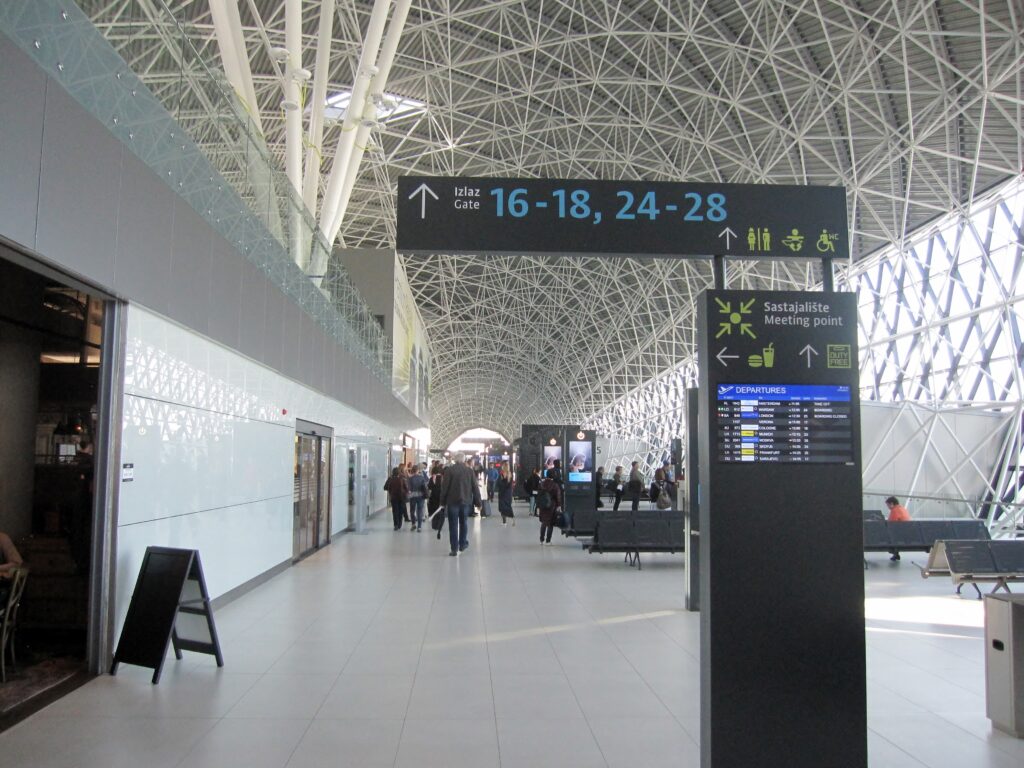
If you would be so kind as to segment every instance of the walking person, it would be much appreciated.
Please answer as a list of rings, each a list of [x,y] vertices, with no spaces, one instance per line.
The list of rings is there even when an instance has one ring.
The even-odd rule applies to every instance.
[[[480,488],[473,470],[465,462],[466,458],[463,453],[456,453],[455,463],[445,470],[441,486],[440,502],[446,509],[448,519],[450,546],[450,556],[455,556],[468,549],[468,524],[467,519],[470,509],[481,504]]]
[[[403,520],[407,515],[406,505],[408,494],[408,486],[405,474],[402,467],[395,467],[385,484],[385,489],[389,494],[393,517],[394,531],[401,530]]]
[[[537,516],[537,511],[536,500],[541,481],[540,471],[540,467],[535,467],[525,481],[524,486],[529,498],[530,508],[530,516]]]
[[[409,516],[411,520],[411,531],[420,531],[422,527],[425,499],[427,491],[427,479],[424,473],[420,471],[418,465],[410,465],[408,481]]]
[[[550,545],[557,510],[561,508],[562,497],[560,485],[551,477],[546,477],[541,482],[537,497],[537,508],[540,521],[540,545]]]
[[[508,519],[512,519],[512,526],[516,524],[513,507],[513,484],[510,472],[506,466],[502,465],[500,469],[498,477],[494,484],[498,499],[498,506],[502,521],[502,525],[506,525]]]
[[[495,495],[497,482],[500,474],[500,469],[496,466],[492,465],[488,470],[486,475],[487,493],[487,500],[493,502]]]
[[[639,470],[639,461],[632,461],[631,468],[629,476],[628,489],[630,493],[631,501],[631,511],[638,512],[640,499],[643,487],[643,477]]]
[[[440,497],[443,467],[439,462],[435,462],[431,468],[427,486],[427,516],[432,518],[434,514],[440,507]]]
[[[623,495],[625,488],[623,473],[623,467],[620,465],[615,467],[615,470],[612,481],[614,492],[614,498],[613,511],[618,511]]]

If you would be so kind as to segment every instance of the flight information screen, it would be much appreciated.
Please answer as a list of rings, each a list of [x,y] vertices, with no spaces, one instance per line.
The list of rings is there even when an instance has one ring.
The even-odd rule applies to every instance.
[[[719,463],[854,463],[851,393],[850,386],[777,384],[719,384],[717,388],[717,404],[716,413]]]

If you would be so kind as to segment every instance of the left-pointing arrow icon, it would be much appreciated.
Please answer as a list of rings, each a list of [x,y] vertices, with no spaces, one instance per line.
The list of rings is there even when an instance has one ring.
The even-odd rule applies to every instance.
[[[428,194],[436,200],[440,198],[436,195],[433,191],[426,183],[423,183],[413,191],[408,197],[410,200],[414,198],[418,195],[421,195],[421,219],[425,219],[427,196]]]
[[[716,357],[716,358],[723,366],[727,367],[728,365],[725,359],[738,359],[739,355],[726,355],[727,347],[723,347]]]

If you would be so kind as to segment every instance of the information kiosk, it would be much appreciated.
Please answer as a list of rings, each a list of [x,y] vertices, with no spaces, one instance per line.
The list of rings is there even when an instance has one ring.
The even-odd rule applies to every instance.
[[[563,507],[566,517],[566,532],[575,535],[592,535],[594,530],[596,507],[596,433],[591,430],[584,430],[569,425],[566,429],[566,443],[567,447],[564,477],[564,496]]]
[[[563,495],[563,510],[567,519],[566,532],[592,534],[596,507],[596,433],[591,430],[583,430],[577,425],[524,425],[519,443],[521,466],[520,477],[524,483],[534,468],[541,469],[541,477],[546,477],[558,461],[559,465]],[[574,530],[577,524],[584,526],[578,531]]]
[[[856,302],[853,294],[708,290],[699,301],[700,415],[700,560],[702,766],[745,768],[754,765],[784,765],[790,768],[864,768],[867,763],[860,447]]]

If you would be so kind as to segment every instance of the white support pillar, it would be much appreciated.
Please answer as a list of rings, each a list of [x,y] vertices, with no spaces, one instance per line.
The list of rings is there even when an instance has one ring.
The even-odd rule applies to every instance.
[[[285,69],[284,95],[285,99],[284,106],[286,114],[286,173],[297,195],[301,197],[302,181],[302,119],[300,85],[302,66],[302,33],[301,0],[287,0],[285,9],[286,13],[285,26],[286,46],[288,53],[287,65]]]
[[[286,63],[283,87],[284,97],[282,104],[285,114],[286,155],[285,159],[286,173],[291,188],[288,198],[289,243],[292,259],[301,267],[305,267],[307,248],[303,245],[307,240],[302,213],[302,121],[300,82],[305,74],[302,65],[302,29],[301,0],[286,0],[285,11],[285,38],[288,57]]]
[[[265,154],[266,148],[262,145],[264,132],[247,51],[242,34],[241,21],[236,0],[208,0],[225,73],[239,101],[251,122],[256,134],[252,139],[260,143],[260,148]],[[282,225],[272,170],[259,156],[260,153],[246,151],[247,174],[255,199],[255,210],[275,238],[282,242]]]
[[[370,98],[363,103],[360,123],[358,128],[346,174],[345,182],[337,210],[325,233],[328,242],[332,242],[340,229],[350,199],[370,133],[370,127],[376,116],[376,105],[373,98],[383,96],[411,4],[411,0],[397,0],[378,63],[378,71],[372,78],[369,89]]]
[[[322,154],[324,115],[329,74],[329,63],[333,37],[333,24],[335,5],[335,0],[322,0],[311,100],[311,114],[308,133],[308,146],[306,155],[302,193],[306,208],[315,215],[317,202]]]
[[[355,141],[357,128],[362,116],[363,104],[369,89],[369,83],[375,71],[374,63],[378,54],[391,0],[375,0],[358,65],[350,101],[345,113],[326,192],[319,216],[320,229],[326,234],[336,214],[344,186],[344,178]],[[323,273],[314,268],[313,274]]]
[[[263,135],[263,127],[255,92],[249,60],[242,35],[241,22],[236,0],[208,0],[220,51],[222,63],[229,81],[260,134]]]

